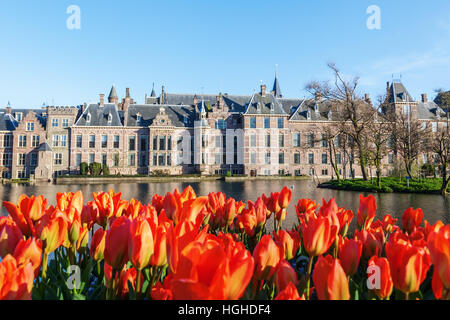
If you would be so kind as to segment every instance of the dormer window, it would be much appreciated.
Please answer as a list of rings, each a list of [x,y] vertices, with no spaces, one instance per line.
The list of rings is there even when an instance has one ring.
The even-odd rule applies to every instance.
[[[15,115],[15,119],[20,122],[22,120],[23,116],[22,112],[16,112]]]
[[[86,122],[89,123],[91,122],[91,115],[92,114],[88,113],[86,118]]]
[[[328,120],[331,120],[332,116],[332,112],[333,111],[329,110],[327,116]]]
[[[188,118],[185,114],[183,121],[186,126],[188,123]]]
[[[307,120],[311,120],[311,113],[309,109],[307,112]]]
[[[111,124],[112,122],[112,116],[110,112],[108,115],[108,124]]]
[[[316,113],[319,112],[319,108],[318,103],[315,103],[314,108],[314,110]]]
[[[274,103],[272,103],[274,102],[270,103],[270,111],[273,112],[274,112]]]
[[[136,119],[138,125],[140,125],[142,120],[142,118],[140,114],[137,114]]]

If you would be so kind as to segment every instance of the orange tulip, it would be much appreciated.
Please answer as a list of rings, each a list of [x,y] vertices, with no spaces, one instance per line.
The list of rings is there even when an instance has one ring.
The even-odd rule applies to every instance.
[[[450,225],[440,228],[439,231],[430,233],[428,240],[428,248],[430,252],[432,261],[435,269],[435,272],[440,279],[444,287],[448,290],[450,290]]]
[[[254,237],[256,233],[257,221],[256,213],[254,208],[250,208],[252,209],[244,209],[241,215],[238,216],[237,221],[238,228],[242,231],[241,232],[245,231],[246,234],[250,237]]]
[[[377,230],[370,229],[372,230],[367,230],[355,231],[355,239],[361,242],[363,246],[363,250],[364,258],[368,259],[375,255],[379,256],[383,248],[384,239],[384,235],[381,229]]]
[[[264,235],[261,239],[255,248],[253,253],[253,257],[255,262],[255,271],[254,275],[256,279],[262,280],[263,279],[270,280],[274,274],[277,266],[281,259],[281,253],[278,247],[269,235]]]
[[[110,265],[113,269],[117,270],[121,270],[123,266],[128,260],[128,241],[130,230],[130,221],[127,217],[123,216],[114,221],[110,228],[107,232],[105,240],[105,244],[104,257],[106,263]]]
[[[328,203],[323,198],[323,203],[321,208],[319,210],[319,216],[325,217],[329,219],[331,224],[332,225],[336,225],[338,228],[338,233],[341,228],[340,223],[338,216],[338,213],[340,210],[335,201],[335,199],[331,199]]]
[[[223,219],[224,220],[222,226],[226,227],[230,226],[233,222],[237,214],[236,201],[232,198],[228,198],[224,206],[223,213],[224,214]]]
[[[364,196],[360,195],[360,201],[359,208],[357,216],[357,220],[359,228],[363,228],[365,229],[369,228],[371,224],[375,217],[375,215],[377,208],[376,200],[371,194],[367,197],[362,197]]]
[[[163,283],[159,282],[157,282],[155,286],[152,287],[151,292],[151,298],[154,300],[159,300],[164,301],[169,300],[173,300],[173,296],[172,292],[171,283],[173,274],[169,272],[169,275],[165,277]]]
[[[423,212],[421,208],[414,210],[413,208],[409,208],[403,213],[402,217],[403,227],[404,231],[409,233],[410,234],[414,232],[421,224],[423,217]]]
[[[362,245],[361,241],[357,240],[350,239],[342,239],[339,243],[339,259],[341,263],[342,267],[347,275],[350,276],[354,275],[357,272],[362,252],[363,245]]]
[[[21,195],[19,199],[18,205],[5,201],[3,203],[4,206],[18,226],[22,232],[24,236],[29,237],[34,235],[35,231],[35,223],[41,219],[47,211],[46,206],[48,201],[41,196],[36,197],[34,196],[28,197],[25,195]],[[49,210],[53,210],[53,206]]]
[[[130,222],[130,229],[128,243],[128,255],[129,259],[133,265],[137,270],[141,270],[145,268],[149,263],[154,250],[153,240],[153,236],[152,231],[149,224],[147,220],[136,219]]]
[[[293,283],[289,283],[285,288],[284,290],[279,293],[275,299],[276,300],[305,300],[305,297],[300,297],[298,291],[296,287]]]
[[[350,298],[348,279],[340,263],[339,259],[335,259],[329,255],[325,257],[319,257],[314,269],[313,276],[313,280],[317,294],[319,300],[349,300]]]
[[[38,239],[30,238],[26,240],[20,240],[20,241],[15,249],[14,253],[14,257],[16,260],[18,266],[23,266],[29,263],[32,265],[34,271],[34,275],[36,278],[39,274],[41,264],[42,254],[42,241]]]
[[[90,250],[90,254],[92,258],[96,261],[100,261],[104,259],[105,244],[106,236],[107,232],[105,231],[101,228],[99,228],[94,234],[92,238]]]
[[[340,234],[344,237],[346,236],[348,229],[349,226],[354,217],[352,210],[346,210],[342,208],[340,208],[340,209],[337,214],[337,215],[339,222],[340,227],[339,234]]]
[[[109,220],[114,217],[121,217],[122,213],[128,206],[128,202],[124,200],[121,200],[121,193],[115,194],[113,190],[111,190],[107,193],[103,192],[98,194],[94,192],[93,196],[96,213],[96,222],[105,229]]]
[[[314,202],[316,201],[313,201],[309,199],[300,199],[297,204],[296,208],[296,212],[298,219],[301,223],[307,223],[308,221],[310,216],[315,216],[316,214],[316,209],[320,206]]]
[[[162,224],[158,226],[154,235],[153,244],[154,242],[154,252],[151,258],[150,264],[153,266],[162,267],[167,265],[167,233],[170,226],[166,226]]]
[[[292,283],[297,286],[298,284],[298,279],[296,271],[293,268],[286,260],[283,260],[278,263],[275,273],[275,283],[279,293],[280,292],[283,291],[288,285],[288,284]]]
[[[289,206],[292,196],[292,190],[286,186],[285,186],[280,193],[278,198],[279,206],[283,209],[287,209]]]
[[[282,207],[281,208],[279,198],[280,194],[276,192],[277,193],[271,193],[271,196],[267,198],[265,195],[261,198],[263,201],[268,211],[270,211],[269,218],[273,212],[275,214],[281,211]]]
[[[295,241],[294,240],[289,233],[283,230],[279,230],[278,235],[274,230],[273,235],[275,242],[280,249],[280,253],[283,258],[287,260],[289,260],[293,259],[297,252],[299,247],[295,245]]]
[[[0,300],[31,300],[34,278],[34,273],[32,264],[28,263],[22,266],[18,266],[15,258],[8,254],[0,263]]]
[[[4,257],[9,254],[13,253],[17,245],[22,237],[22,233],[20,229],[14,221],[9,217],[0,217],[0,257]]]
[[[338,226],[334,225],[331,225],[330,219],[323,217],[319,217],[315,218],[311,217],[306,225],[304,225],[301,227],[303,238],[303,243],[306,251],[310,257],[313,257],[321,255],[327,252],[330,247],[334,242],[337,236],[338,232]]]
[[[171,287],[174,300],[237,300],[242,296],[247,286],[251,279],[253,271],[253,258],[245,248],[242,243],[235,243],[231,236],[225,239],[212,236],[210,238],[192,242],[184,249],[180,257],[178,270],[173,276],[171,283]]]
[[[394,287],[406,294],[407,294],[419,291],[420,286],[425,279],[431,264],[431,259],[425,248],[412,245],[410,242],[400,238],[399,239],[391,238],[385,247],[387,259],[389,261]]]
[[[393,281],[391,275],[389,261],[385,258],[380,258],[377,256],[373,256],[369,261],[369,267],[378,267],[380,272],[377,274],[379,277],[379,282],[374,285],[380,284],[378,288],[373,289],[373,292],[377,295],[379,299],[384,299],[389,298],[393,290]]]
[[[68,224],[66,218],[60,211],[56,211],[52,214],[46,214],[39,223],[39,224],[36,228],[36,232],[39,236],[43,243],[43,249],[46,254],[50,253],[54,251],[61,246],[65,244],[68,234]]]

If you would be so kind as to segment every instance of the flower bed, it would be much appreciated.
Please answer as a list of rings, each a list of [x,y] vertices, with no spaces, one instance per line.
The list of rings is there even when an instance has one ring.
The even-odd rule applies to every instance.
[[[334,199],[319,206],[309,199],[299,199],[296,206],[298,222],[291,231],[282,228],[293,193],[287,186],[280,192],[258,198],[256,202],[237,202],[221,193],[214,193],[199,198],[190,186],[180,194],[177,190],[164,196],[154,195],[151,204],[145,205],[133,199],[126,201],[112,191],[92,194],[94,200],[85,204],[82,192],[57,194],[57,206],[49,206],[42,196],[21,196],[18,203],[2,202],[10,216],[0,218],[0,299],[12,300],[19,299],[79,299],[232,300],[283,300],[450,299],[450,226],[441,222],[431,225],[426,221],[422,222],[423,214],[421,209],[407,209],[400,224],[389,215],[376,219],[376,198],[360,196],[360,206],[356,216],[358,227],[354,234],[348,234],[348,227],[354,217],[353,211],[338,207]],[[266,223],[274,223],[274,232],[270,235],[266,230]]]

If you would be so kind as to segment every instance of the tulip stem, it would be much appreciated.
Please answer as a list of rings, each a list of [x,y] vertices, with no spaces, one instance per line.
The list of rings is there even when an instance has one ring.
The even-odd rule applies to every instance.
[[[141,282],[142,272],[139,268],[137,271],[136,289],[136,298],[139,299],[140,299],[141,291]]]
[[[409,293],[405,293],[405,300],[409,300]]]
[[[309,300],[310,298],[310,281],[312,269],[313,259],[313,257],[311,257],[309,258],[308,267],[307,275],[306,290],[306,300]]]
[[[45,281],[47,276],[47,271],[48,257],[48,253],[44,252],[42,266],[42,280]]]

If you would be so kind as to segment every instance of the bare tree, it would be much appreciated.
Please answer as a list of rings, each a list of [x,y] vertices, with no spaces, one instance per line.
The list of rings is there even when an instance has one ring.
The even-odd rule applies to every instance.
[[[339,127],[327,126],[322,135],[322,137],[321,141],[325,141],[328,150],[329,158],[330,163],[336,175],[338,183],[339,182],[341,181],[341,176],[339,172],[338,164],[337,159],[337,149],[339,148],[339,144],[335,144],[337,138],[338,140],[340,136],[340,132]]]
[[[332,71],[334,78],[334,83],[330,86],[329,82],[322,82],[312,81],[306,85],[306,90],[314,94],[319,94],[326,98],[333,100],[342,118],[341,131],[352,138],[356,148],[356,153],[364,180],[368,181],[368,174],[367,169],[369,158],[369,142],[367,138],[367,129],[368,123],[373,119],[373,109],[363,98],[358,95],[357,90],[359,81],[359,77],[354,77],[350,80],[345,80],[340,71],[334,63],[329,63],[328,66]]]

